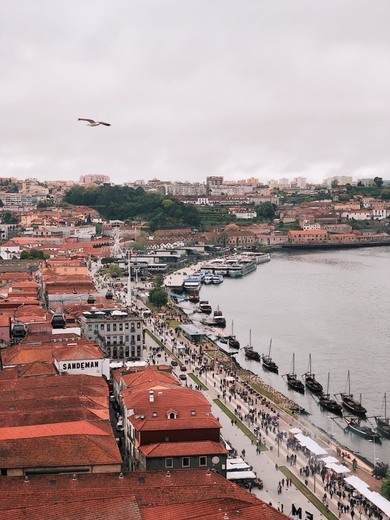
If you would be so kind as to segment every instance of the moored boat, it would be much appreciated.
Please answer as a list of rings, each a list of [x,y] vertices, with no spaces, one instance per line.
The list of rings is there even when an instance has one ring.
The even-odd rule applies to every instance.
[[[325,409],[338,415],[342,415],[342,406],[335,400],[331,398],[329,391],[329,386],[330,374],[328,371],[327,391],[326,393],[322,393],[319,397],[319,403],[320,407]]]
[[[363,416],[366,414],[367,410],[362,406],[361,401],[357,401],[353,396],[350,391],[350,373],[348,370],[347,381],[348,389],[348,393],[340,393],[343,405],[347,410],[355,415],[359,416]]]
[[[376,442],[380,442],[380,437],[377,431],[372,428],[371,426],[367,425],[361,425],[361,419],[354,417],[348,416],[344,416],[344,419],[347,425],[347,429],[360,436],[369,440]]]
[[[224,280],[222,275],[218,274],[214,274],[212,278],[212,284],[216,285],[221,284]]]
[[[377,429],[379,433],[383,436],[387,438],[390,438],[390,417],[387,417],[386,410],[386,392],[384,395],[384,416],[377,416],[375,417]]]
[[[203,282],[205,285],[209,285],[213,283],[213,274],[211,273],[206,273],[204,277]]]
[[[213,314],[213,321],[215,325],[215,326],[224,327],[226,326],[226,320],[222,312],[218,306],[217,308]]]
[[[308,389],[310,391],[315,394],[321,394],[323,390],[323,388],[321,384],[316,380],[315,375],[312,371],[311,362],[311,354],[309,354],[309,364],[308,371],[302,375],[303,379],[304,377],[305,385]]]
[[[208,301],[204,300],[203,300],[199,302],[198,310],[203,313],[208,314],[209,314],[212,312],[212,308]]]
[[[295,354],[293,354],[292,369],[293,370],[289,373],[285,374],[288,387],[293,390],[303,394],[305,390],[304,384],[301,380],[297,379],[297,376],[295,372]]]
[[[278,374],[278,366],[272,359],[271,354],[272,338],[270,341],[269,350],[268,354],[262,354],[262,362],[263,368],[274,373]]]
[[[260,361],[261,359],[260,354],[253,348],[251,340],[251,331],[250,329],[249,336],[249,345],[245,347],[244,348],[244,353],[246,358],[256,361]]]

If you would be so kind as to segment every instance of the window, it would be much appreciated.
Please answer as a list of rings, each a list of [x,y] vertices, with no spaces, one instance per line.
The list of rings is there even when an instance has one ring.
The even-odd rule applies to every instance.
[[[196,411],[194,410],[192,410],[191,413],[192,416],[195,416],[196,415]]]
[[[119,325],[119,331],[123,331],[123,325],[121,322]]]
[[[183,469],[185,467],[190,467],[190,458],[188,457],[183,457],[182,460],[182,465]]]
[[[152,412],[152,417],[157,417],[158,413],[157,415],[157,412],[153,411],[155,412]]]
[[[207,466],[207,457],[205,456],[200,456],[199,459],[199,467],[203,467]]]
[[[141,328],[140,327],[140,322],[137,322],[137,329]]]
[[[111,324],[107,324],[107,332],[110,332],[111,330]]]
[[[174,419],[176,418],[176,414],[173,412],[171,412],[168,416],[169,419]]]
[[[115,322],[113,325],[113,331],[115,331],[116,333],[117,329],[117,325]]]
[[[165,468],[173,468],[173,458],[165,458]]]
[[[125,323],[125,329],[129,329],[129,323]]]

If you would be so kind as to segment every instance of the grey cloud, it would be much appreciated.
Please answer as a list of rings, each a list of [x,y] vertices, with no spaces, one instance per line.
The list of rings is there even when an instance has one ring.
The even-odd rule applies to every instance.
[[[55,2],[51,0],[3,0],[0,7],[0,55],[3,73],[0,86],[1,132],[0,175],[49,179],[74,178],[89,172],[108,173],[115,182],[158,176],[170,180],[200,180],[211,174],[224,174],[228,178],[259,174],[263,179],[300,175],[319,180],[336,169],[352,175],[362,172],[390,171],[389,131],[390,41],[388,27],[390,4],[386,1],[365,2],[357,0],[319,2],[279,0],[185,0],[117,0],[113,2],[98,0]],[[77,117],[91,117],[112,122],[112,128],[89,128],[77,123]]]

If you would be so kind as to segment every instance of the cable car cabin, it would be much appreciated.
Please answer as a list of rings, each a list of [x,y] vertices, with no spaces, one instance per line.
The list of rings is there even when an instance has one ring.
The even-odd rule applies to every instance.
[[[89,304],[94,304],[95,302],[96,301],[94,296],[90,294],[88,297],[87,302]]]
[[[60,313],[55,313],[52,318],[51,323],[53,329],[66,328],[66,320],[64,314]]]
[[[13,323],[11,331],[11,335],[13,339],[17,339],[24,338],[27,334],[27,326],[23,323]]]
[[[105,297],[107,299],[113,299],[113,292],[111,290],[107,290]]]

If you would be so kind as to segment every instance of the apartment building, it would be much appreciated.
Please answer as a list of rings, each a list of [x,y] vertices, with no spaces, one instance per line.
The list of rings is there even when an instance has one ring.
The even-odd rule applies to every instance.
[[[127,308],[116,308],[97,309],[93,309],[83,312],[80,318],[81,334],[92,342],[97,342],[105,355],[113,361],[120,361],[124,362],[141,358],[143,345],[143,325],[141,316]]]

